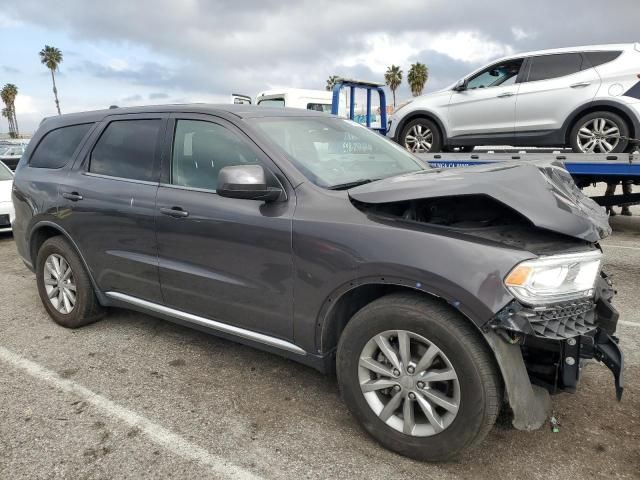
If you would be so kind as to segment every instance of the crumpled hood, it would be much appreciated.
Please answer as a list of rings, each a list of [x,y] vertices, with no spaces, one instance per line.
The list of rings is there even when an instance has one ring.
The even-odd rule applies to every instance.
[[[356,201],[369,204],[377,204],[438,197],[449,197],[459,195],[487,195],[517,211],[529,220],[534,226],[592,242],[596,242],[612,233],[605,209],[583,194],[560,161],[522,161],[518,162],[505,162],[467,167],[444,169],[434,169],[393,177],[356,187],[348,191],[350,197]]]

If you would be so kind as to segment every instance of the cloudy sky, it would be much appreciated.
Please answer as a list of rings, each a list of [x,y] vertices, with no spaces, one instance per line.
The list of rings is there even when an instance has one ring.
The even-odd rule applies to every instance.
[[[640,41],[640,6],[637,0],[611,0],[607,2],[564,0],[547,1],[445,0],[294,1],[290,0],[111,0],[107,2],[24,0],[0,0],[0,85],[10,82],[18,85],[17,116],[22,131],[33,131],[42,117],[55,113],[49,73],[39,62],[38,51],[46,44],[60,48],[65,56],[57,77],[62,113],[118,105],[207,101],[228,103],[232,92],[255,94],[267,88],[292,87],[323,89],[330,74],[380,81],[387,66],[393,63],[401,65],[405,74],[413,61],[426,63],[431,73],[425,91],[443,88],[471,70],[499,56],[520,51],[587,44]],[[405,84],[398,93],[399,99],[410,96]],[[0,119],[0,132],[7,131],[6,119]]]

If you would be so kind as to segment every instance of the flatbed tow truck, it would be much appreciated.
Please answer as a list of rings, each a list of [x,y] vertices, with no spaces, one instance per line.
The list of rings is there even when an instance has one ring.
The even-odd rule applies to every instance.
[[[523,161],[552,160],[561,161],[580,189],[599,182],[616,183],[628,181],[640,186],[640,154],[636,153],[593,154],[587,153],[541,153],[534,150],[515,153],[496,153],[492,151],[471,153],[446,152],[416,155],[434,168],[452,168],[511,161]],[[333,88],[332,114],[337,115],[340,102],[340,94],[343,87],[350,90],[349,119],[355,120],[354,101],[356,89],[364,89],[366,93],[366,126],[386,136],[387,131],[386,99],[383,84],[350,79],[338,79]],[[640,204],[640,192],[617,195],[591,197],[603,207]],[[379,128],[372,128],[370,120],[372,111],[371,93],[377,93],[379,97],[381,124]],[[640,147],[640,139],[628,139],[633,143]]]

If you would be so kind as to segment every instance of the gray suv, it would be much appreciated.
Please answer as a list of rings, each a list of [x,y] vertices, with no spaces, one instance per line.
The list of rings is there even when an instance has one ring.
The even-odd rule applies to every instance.
[[[59,324],[73,329],[99,319],[110,306],[137,310],[291,358],[324,372],[335,372],[345,403],[367,432],[389,449],[420,460],[445,460],[480,442],[491,429],[503,404],[510,407],[514,427],[528,430],[543,425],[549,408],[549,393],[575,390],[584,360],[599,359],[613,371],[618,398],[622,392],[622,357],[615,335],[618,314],[611,304],[614,290],[602,268],[599,240],[611,232],[604,211],[579,191],[561,164],[501,164],[454,170],[431,169],[396,144],[352,122],[316,112],[252,106],[177,105],[115,109],[45,118],[17,167],[13,191],[16,218],[13,226],[18,252],[35,275],[39,294],[49,315]]]

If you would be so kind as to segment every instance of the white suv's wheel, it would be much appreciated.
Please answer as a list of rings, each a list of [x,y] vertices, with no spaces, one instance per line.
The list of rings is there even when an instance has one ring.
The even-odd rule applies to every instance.
[[[442,140],[439,129],[434,122],[426,118],[419,118],[411,121],[405,126],[399,139],[399,143],[412,153],[418,153],[439,152],[442,148]]]
[[[575,124],[571,132],[571,146],[574,152],[581,153],[617,153],[622,152],[627,148],[629,131],[626,122],[619,116],[610,112],[602,111],[588,114],[580,118]]]

